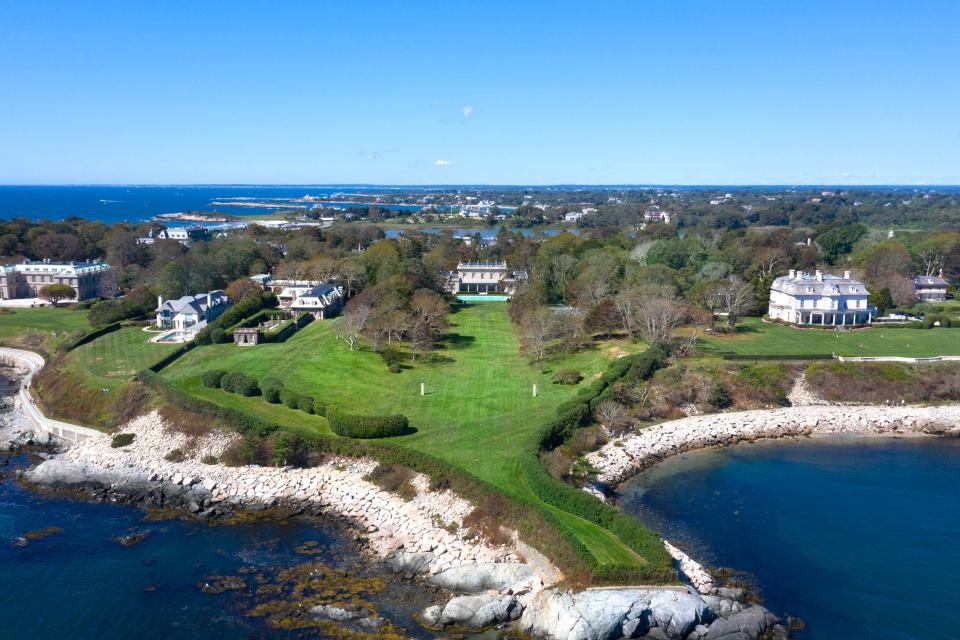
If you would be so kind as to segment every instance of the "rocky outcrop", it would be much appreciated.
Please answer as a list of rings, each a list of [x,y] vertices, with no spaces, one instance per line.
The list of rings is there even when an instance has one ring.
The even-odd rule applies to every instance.
[[[528,584],[534,577],[533,569],[529,565],[513,563],[462,565],[450,568],[427,579],[429,583],[453,592],[470,593],[478,593],[490,590],[500,591],[515,588],[519,585]]]
[[[516,620],[520,617],[523,607],[514,595],[485,594],[483,595],[461,596],[452,598],[444,607],[435,606],[423,611],[422,620],[431,627],[441,627],[454,626],[468,629],[477,630]]]
[[[610,442],[598,451],[587,456],[590,463],[599,470],[598,482],[608,487],[616,485],[642,468],[682,451],[711,446],[721,446],[760,439],[820,435],[901,436],[960,436],[960,405],[923,407],[917,406],[894,407],[876,406],[808,406],[714,414],[684,418],[659,424]]]
[[[716,616],[697,593],[676,589],[595,589],[573,594],[553,589],[546,589],[536,594],[520,619],[523,630],[538,637],[567,640],[609,640],[622,637],[632,638],[642,636],[654,628],[660,629],[669,637],[684,638],[699,625],[711,622]]]

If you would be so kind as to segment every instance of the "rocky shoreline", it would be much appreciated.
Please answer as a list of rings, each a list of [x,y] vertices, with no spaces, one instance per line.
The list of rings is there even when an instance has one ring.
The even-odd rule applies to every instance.
[[[960,405],[934,406],[805,405],[768,410],[756,410],[692,416],[662,423],[613,440],[586,457],[598,472],[595,490],[608,492],[637,472],[670,456],[695,449],[730,445],[764,439],[846,435],[873,437],[960,437]]]
[[[150,413],[125,424],[121,432],[135,435],[130,445],[114,448],[108,435],[68,445],[21,475],[22,481],[42,491],[65,491],[98,500],[130,502],[144,506],[181,509],[203,519],[230,516],[238,512],[275,509],[289,513],[314,513],[336,516],[358,533],[373,556],[393,571],[442,589],[451,596],[422,612],[421,620],[427,627],[454,630],[477,630],[509,624],[535,637],[551,640],[610,640],[621,637],[636,638],[711,640],[738,640],[766,637],[787,638],[786,630],[766,608],[744,605],[737,590],[716,589],[705,596],[688,587],[600,588],[574,592],[563,587],[561,573],[541,554],[516,538],[508,545],[493,546],[475,538],[459,524],[474,507],[449,491],[431,491],[427,477],[417,476],[413,482],[417,495],[408,501],[363,479],[377,465],[374,460],[332,459],[312,468],[229,467],[204,463],[218,457],[236,436],[215,431],[197,440],[166,428],[158,413]],[[9,421],[20,425],[21,439],[34,432],[16,397],[8,411]],[[183,459],[175,462],[164,458],[175,449],[183,451]]]

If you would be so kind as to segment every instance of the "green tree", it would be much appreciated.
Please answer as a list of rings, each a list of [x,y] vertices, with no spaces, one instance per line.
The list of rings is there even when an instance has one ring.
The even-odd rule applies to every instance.
[[[62,284],[49,284],[42,287],[39,292],[40,297],[48,301],[54,306],[63,300],[72,299],[76,294],[75,290],[68,285]]]

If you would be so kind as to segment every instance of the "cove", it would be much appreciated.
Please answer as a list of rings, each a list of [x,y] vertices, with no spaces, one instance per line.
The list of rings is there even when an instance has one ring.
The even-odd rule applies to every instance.
[[[349,534],[327,520],[303,517],[211,525],[195,520],[168,519],[152,520],[144,510],[128,505],[97,503],[38,494],[22,487],[12,475],[36,460],[0,454],[0,611],[5,612],[0,638],[47,640],[63,638],[203,638],[207,640],[234,638],[360,638],[318,629],[286,630],[269,626],[263,618],[249,615],[255,606],[271,598],[268,590],[280,573],[314,562],[345,572],[345,577],[332,578],[334,589],[360,578],[384,578],[384,586],[362,596],[404,636],[426,640],[435,636],[415,622],[412,614],[432,603],[431,594],[418,585],[379,575],[375,565],[360,555]],[[209,593],[200,589],[215,576],[240,577],[246,584],[241,588]],[[117,537],[144,534],[141,542],[124,546]]]
[[[633,478],[621,487],[621,506],[705,564],[746,571],[765,605],[775,613],[799,616],[808,626],[797,637],[808,640],[846,640],[852,638],[887,640],[957,638],[955,584],[960,571],[960,489],[960,439],[817,438],[812,440],[767,442],[693,452],[670,458]]]

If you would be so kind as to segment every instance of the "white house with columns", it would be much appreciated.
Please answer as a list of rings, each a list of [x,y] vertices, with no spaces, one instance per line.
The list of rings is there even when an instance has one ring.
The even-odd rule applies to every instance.
[[[838,326],[869,324],[878,311],[868,303],[869,292],[862,282],[852,279],[849,271],[845,271],[842,277],[816,271],[812,274],[801,271],[790,270],[788,275],[776,278],[771,286],[768,317],[792,324],[805,325]]]

